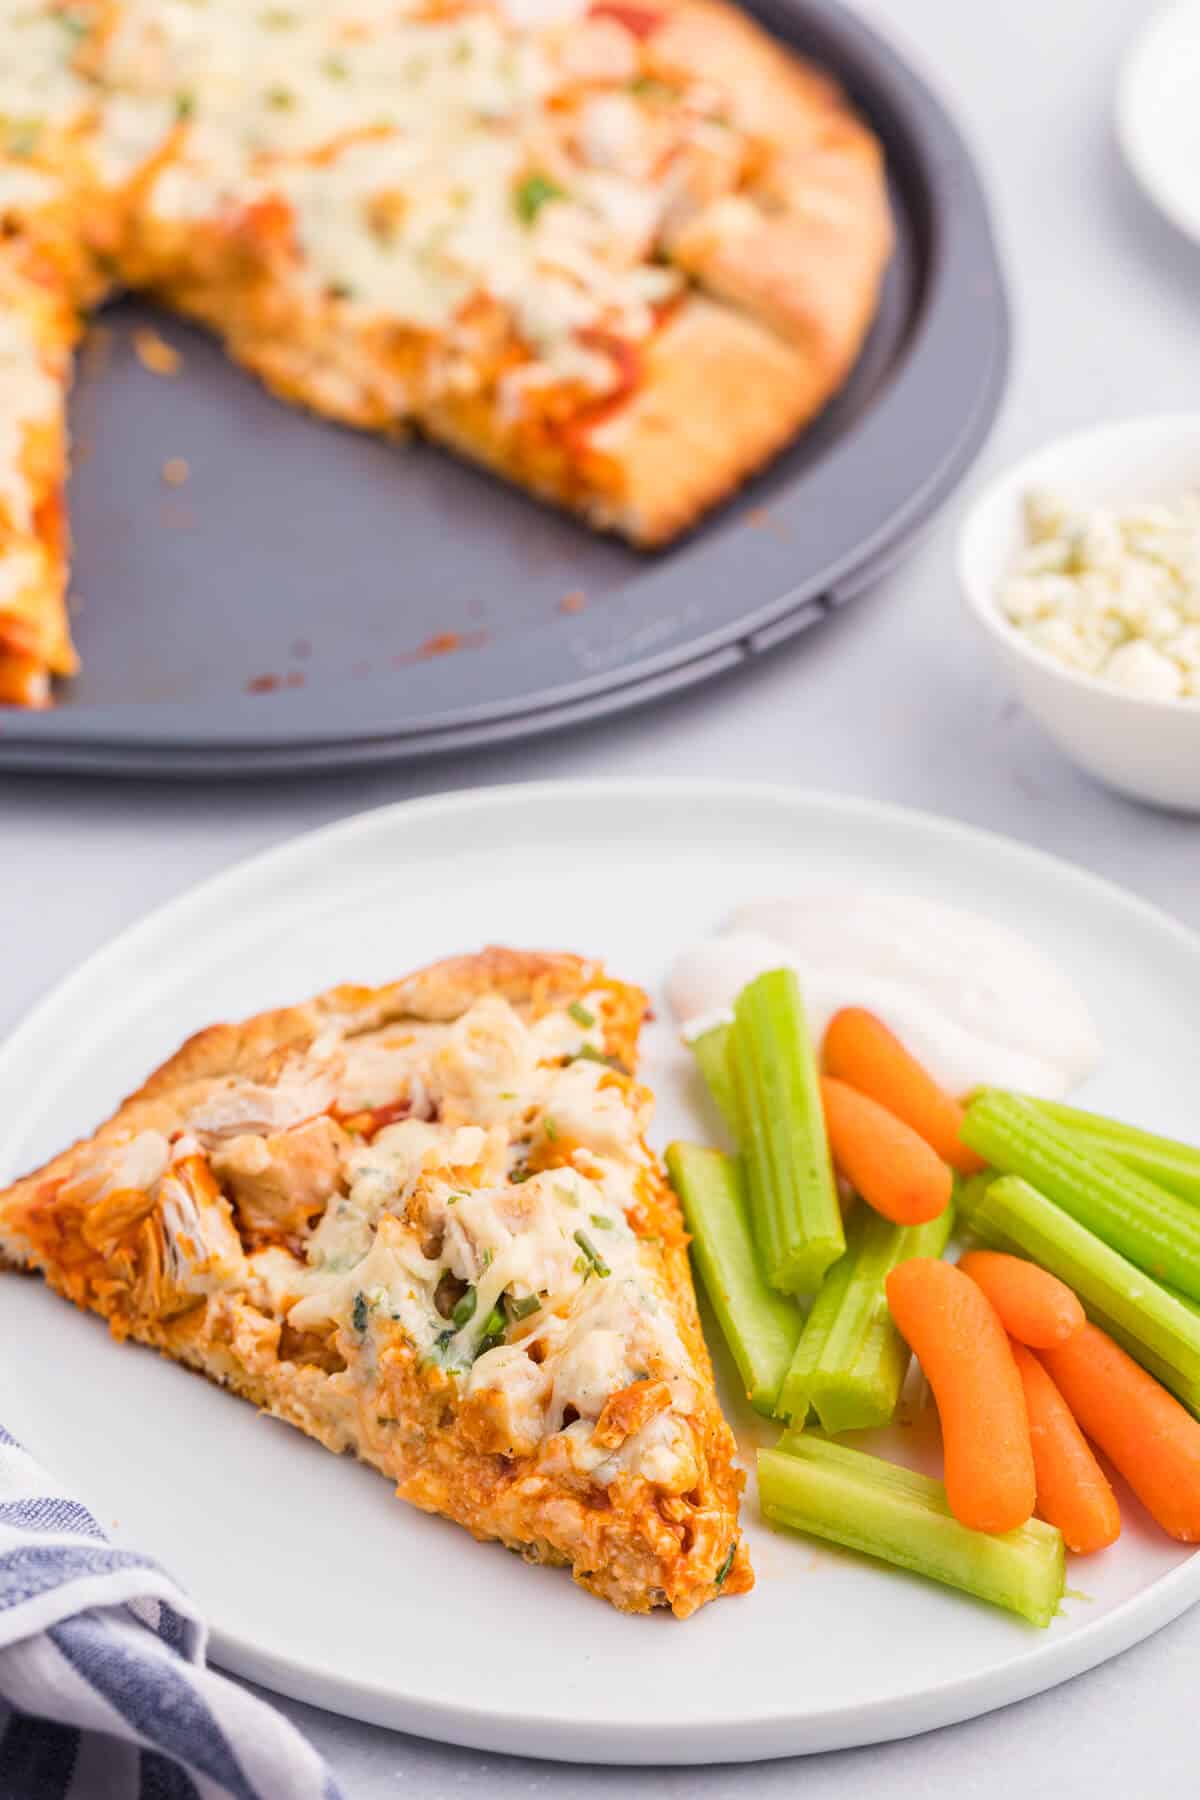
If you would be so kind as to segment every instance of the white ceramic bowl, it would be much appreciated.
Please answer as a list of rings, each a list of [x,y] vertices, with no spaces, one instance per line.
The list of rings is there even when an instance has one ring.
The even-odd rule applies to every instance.
[[[1129,166],[1147,195],[1179,229],[1200,242],[1200,184],[1196,179],[1200,144],[1200,0],[1179,0],[1154,14],[1125,61],[1117,88],[1116,123],[1118,140]]]
[[[1030,489],[1045,486],[1072,502],[1114,507],[1145,500],[1171,499],[1200,486],[1200,412],[1148,417],[1107,425],[1059,440],[1028,457],[992,483],[973,502],[961,528],[958,551],[959,579],[970,611],[1028,708],[1065,752],[1089,773],[1130,796],[1166,807],[1200,812],[1200,700],[1142,698],[1070,669],[1030,645],[1001,613],[996,600],[1003,580],[1025,540],[1023,502]]]

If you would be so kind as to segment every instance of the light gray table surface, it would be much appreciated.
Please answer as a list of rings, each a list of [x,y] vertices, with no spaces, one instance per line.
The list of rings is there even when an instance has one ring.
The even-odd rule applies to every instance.
[[[953,574],[954,532],[965,494],[1020,453],[1063,431],[1115,416],[1200,405],[1200,255],[1151,212],[1122,166],[1111,131],[1112,93],[1121,57],[1145,12],[1138,0],[1013,0],[985,11],[950,0],[872,0],[871,8],[953,101],[986,169],[1011,280],[1017,341],[1008,400],[984,456],[917,552],[872,595],[751,672],[627,719],[535,744],[434,763],[423,769],[255,784],[193,787],[0,776],[0,1031],[93,949],[150,908],[247,854],[345,814],[427,791],[537,778],[665,773],[779,780],[918,806],[1015,836],[1098,871],[1200,927],[1200,823],[1136,808],[1094,786],[1063,760],[1002,687],[960,612]],[[1097,1671],[1023,1705],[909,1742],[771,1765],[649,1771],[565,1767],[439,1747],[282,1702],[324,1753],[353,1800],[389,1795],[587,1796],[781,1794],[802,1788],[812,1800],[852,1791],[887,1800],[946,1793],[972,1800],[1028,1795],[1170,1797],[1196,1793],[1195,1692],[1200,1670],[1200,1610]]]

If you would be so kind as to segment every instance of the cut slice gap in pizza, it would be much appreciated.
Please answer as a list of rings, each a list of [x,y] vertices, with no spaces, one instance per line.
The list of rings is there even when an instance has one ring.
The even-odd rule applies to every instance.
[[[632,1074],[645,996],[577,956],[494,949],[435,965],[386,988],[340,987],[307,1004],[212,1028],[189,1040],[97,1133],[0,1194],[0,1255],[107,1319],[114,1335],[158,1348],[337,1450],[352,1452],[394,1481],[400,1496],[538,1562],[567,1564],[581,1585],[631,1613],[668,1605],[678,1616],[753,1584],[738,1526],[739,1473],[701,1334],[678,1205],[643,1137],[653,1100]]]

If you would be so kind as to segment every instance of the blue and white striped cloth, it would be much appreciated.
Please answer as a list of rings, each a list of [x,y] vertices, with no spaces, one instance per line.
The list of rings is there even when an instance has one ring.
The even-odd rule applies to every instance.
[[[340,1800],[339,1790],[320,1757],[281,1715],[205,1665],[206,1629],[186,1595],[163,1569],[146,1556],[110,1545],[86,1507],[59,1490],[19,1445],[0,1427],[0,1800]]]

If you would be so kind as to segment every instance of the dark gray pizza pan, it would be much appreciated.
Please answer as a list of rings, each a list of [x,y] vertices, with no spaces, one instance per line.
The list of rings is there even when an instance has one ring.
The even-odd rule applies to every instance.
[[[50,713],[0,713],[0,768],[183,776],[242,775],[395,760],[540,733],[637,706],[755,659],[862,590],[912,541],[966,470],[992,422],[1006,375],[1009,318],[984,198],[968,149],[938,98],[875,31],[830,0],[750,0],[770,29],[834,71],[885,141],[898,237],[879,316],[849,384],[796,445],[682,543],[653,557],[601,538],[425,445],[393,446],[307,418],[268,397],[198,332],[125,301],[104,314],[100,345],[83,356],[72,410],[77,460],[71,486],[78,638],[85,666]],[[184,354],[183,370],[170,380],[145,370],[134,352],[134,331],[151,320]],[[165,485],[162,466],[177,457],[190,466],[184,486]]]

